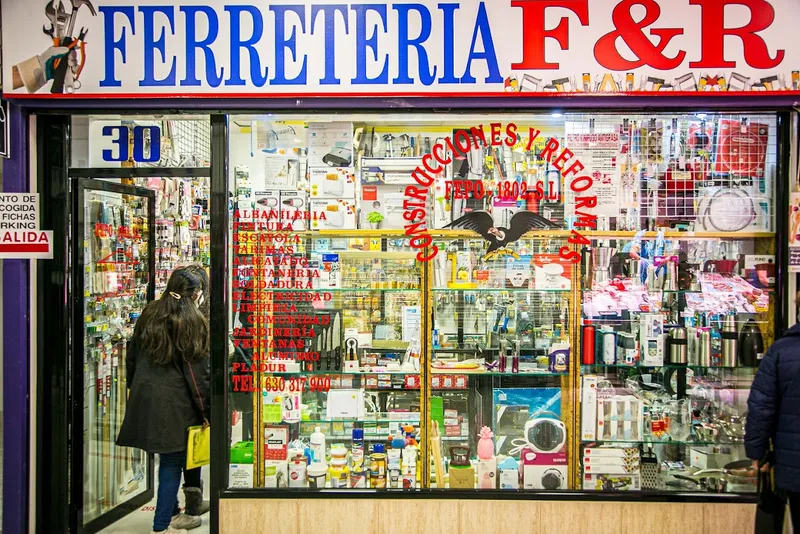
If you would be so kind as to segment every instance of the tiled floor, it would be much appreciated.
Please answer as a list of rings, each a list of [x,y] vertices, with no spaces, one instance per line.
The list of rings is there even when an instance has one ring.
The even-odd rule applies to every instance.
[[[123,519],[101,531],[101,534],[146,534],[152,532],[153,519],[156,502],[155,499],[147,505],[123,518]],[[210,531],[209,523],[210,519],[209,513],[202,516],[203,523],[199,528],[189,531],[193,534],[208,534]],[[209,474],[209,467],[204,467],[202,472],[203,478],[203,484],[205,493],[204,498],[209,500],[209,495],[210,481],[208,480]],[[183,507],[183,492],[179,490],[179,499],[181,507]],[[158,467],[156,466],[155,480],[158,480],[157,471]]]

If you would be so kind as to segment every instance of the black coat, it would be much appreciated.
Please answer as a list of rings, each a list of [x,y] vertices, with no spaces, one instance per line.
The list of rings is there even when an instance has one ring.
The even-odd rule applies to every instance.
[[[123,423],[116,442],[118,446],[135,447],[151,453],[170,453],[187,449],[187,427],[202,424],[201,403],[205,410],[205,417],[210,420],[210,371],[209,358],[205,357],[191,364],[197,386],[196,391],[188,363],[161,365],[154,363],[149,353],[137,349],[134,339],[129,343],[126,357],[127,373],[127,384],[130,391]]]
[[[773,440],[775,452],[775,481],[778,488],[793,492],[800,492],[800,325],[795,325],[787,332],[785,337],[777,341],[769,348],[760,364],[749,394],[745,441],[746,453],[749,459],[760,460],[769,450],[769,441]]]

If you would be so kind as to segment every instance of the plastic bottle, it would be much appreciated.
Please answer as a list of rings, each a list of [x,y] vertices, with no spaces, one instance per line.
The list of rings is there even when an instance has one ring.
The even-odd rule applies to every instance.
[[[326,440],[325,436],[321,431],[321,427],[315,427],[315,432],[310,435],[310,443],[314,462],[322,463],[326,463]]]

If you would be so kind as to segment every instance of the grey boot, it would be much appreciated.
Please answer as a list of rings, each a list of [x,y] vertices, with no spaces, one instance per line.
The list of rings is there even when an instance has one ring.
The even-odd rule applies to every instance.
[[[210,508],[210,502],[203,500],[203,494],[201,488],[188,487],[184,486],[183,490],[185,497],[185,514],[191,516],[199,516],[208,512]]]

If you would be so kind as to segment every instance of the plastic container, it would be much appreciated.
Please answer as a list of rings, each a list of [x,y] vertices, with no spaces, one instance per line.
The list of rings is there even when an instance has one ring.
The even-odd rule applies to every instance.
[[[322,489],[326,487],[326,480],[328,472],[328,468],[325,463],[315,462],[310,465],[307,470],[308,476],[309,488]]]
[[[376,444],[370,457],[369,477],[370,487],[379,489],[386,488],[387,464],[387,456],[383,444]]]
[[[235,464],[253,464],[253,454],[254,446],[252,441],[241,441],[243,442],[238,442],[231,447],[230,452],[230,463]]]
[[[288,487],[293,488],[304,488],[307,484],[307,464],[306,457],[302,454],[296,454],[289,463],[288,472],[288,479],[289,477]]]
[[[315,427],[315,432],[310,435],[310,445],[313,456],[313,462],[318,463],[326,463],[326,437],[321,431],[321,427]]]
[[[348,488],[349,484],[350,472],[348,467],[346,458],[341,458],[337,457],[331,461],[329,472],[332,488]]]

